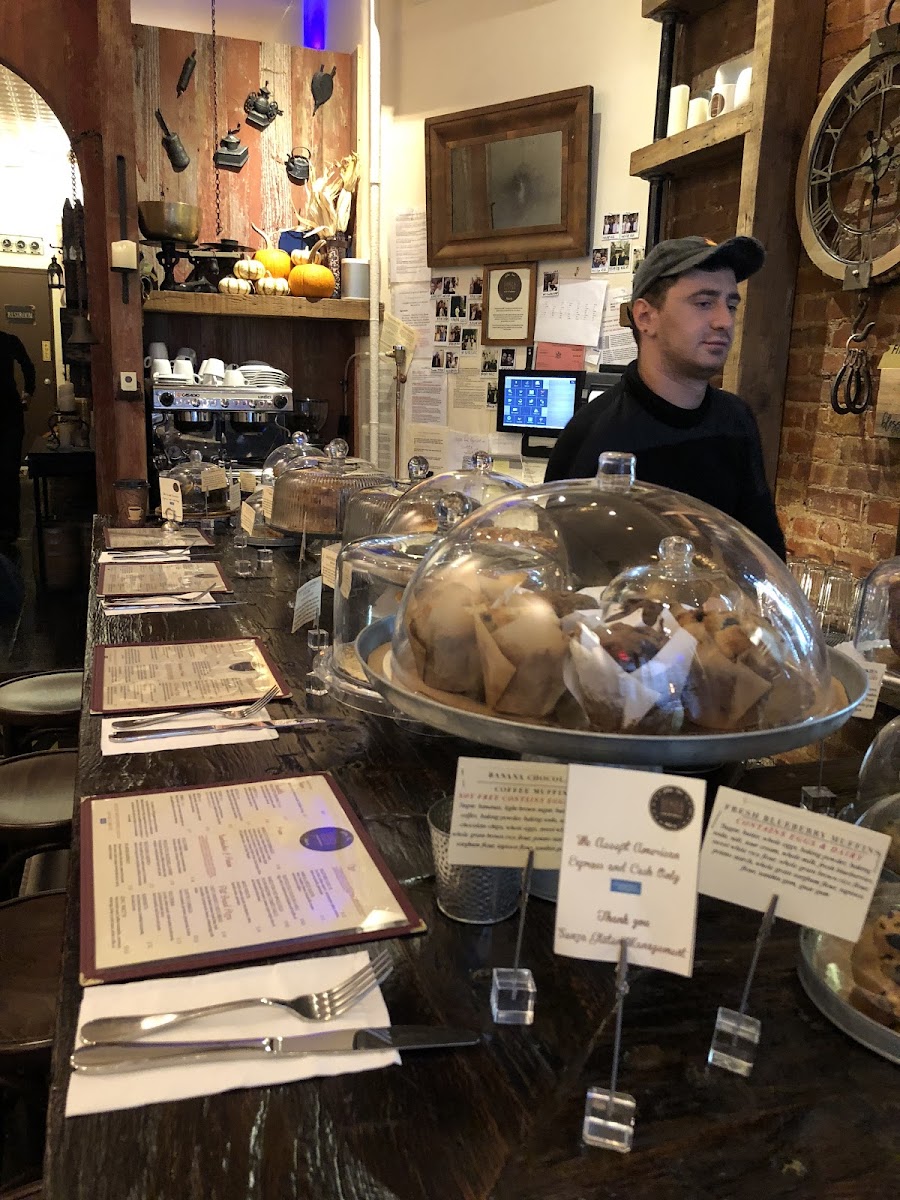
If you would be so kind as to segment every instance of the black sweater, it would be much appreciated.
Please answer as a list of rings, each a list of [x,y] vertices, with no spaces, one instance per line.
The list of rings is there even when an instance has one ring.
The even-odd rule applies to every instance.
[[[635,361],[628,366],[620,382],[585,406],[570,420],[551,453],[545,480],[594,477],[600,453],[609,450],[635,453],[637,479],[679,491],[715,507],[744,524],[784,560],[785,543],[765,476],[758,427],[750,409],[738,396],[709,386],[699,408],[688,410],[677,407],[653,392],[641,379]]]

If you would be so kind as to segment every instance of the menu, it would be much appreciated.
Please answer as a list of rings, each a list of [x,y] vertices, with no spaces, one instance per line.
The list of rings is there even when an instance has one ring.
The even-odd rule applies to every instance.
[[[98,595],[114,597],[180,594],[186,592],[227,592],[232,590],[222,574],[218,563],[182,561],[173,563],[121,562],[99,565]]]
[[[307,775],[217,786],[86,798],[81,807],[81,981],[83,985],[172,973],[422,931],[425,927],[332,779],[326,775]]]
[[[103,528],[105,547],[112,549],[136,549],[190,547],[195,546],[204,548],[213,544],[209,537],[198,529],[184,528],[169,531],[159,527],[136,527],[132,528]]]
[[[257,638],[241,638],[190,642],[111,645],[100,644],[94,647],[91,698],[91,713],[96,714],[149,711],[233,704],[255,700],[277,684],[280,699],[290,695],[283,679]]]

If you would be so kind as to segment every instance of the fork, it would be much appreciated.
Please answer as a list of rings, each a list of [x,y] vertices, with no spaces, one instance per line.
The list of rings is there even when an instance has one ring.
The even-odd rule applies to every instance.
[[[334,987],[288,999],[261,997],[247,998],[173,1012],[94,1019],[81,1028],[81,1041],[85,1044],[129,1040],[205,1016],[257,1005],[287,1009],[302,1019],[317,1022],[329,1021],[341,1015],[388,978],[393,966],[389,952],[381,949],[365,966]]]
[[[184,710],[174,713],[155,714],[149,717],[114,720],[112,724],[115,729],[131,729],[144,727],[172,720],[173,716],[209,715],[223,718],[229,721],[242,721],[254,716],[276,697],[280,689],[277,685],[272,685],[266,693],[253,702],[245,706],[217,709],[207,707],[190,710]]]

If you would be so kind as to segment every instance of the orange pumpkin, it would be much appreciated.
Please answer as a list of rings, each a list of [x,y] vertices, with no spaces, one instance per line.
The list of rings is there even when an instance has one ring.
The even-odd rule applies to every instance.
[[[289,287],[292,295],[310,298],[324,298],[331,297],[335,288],[335,278],[333,274],[327,267],[307,263],[294,266],[291,270],[288,279]]]
[[[260,262],[268,274],[276,278],[288,278],[291,270],[291,258],[287,252],[271,246],[271,240],[265,232],[257,227],[251,221],[251,228],[265,240],[265,246],[254,254],[254,259]]]

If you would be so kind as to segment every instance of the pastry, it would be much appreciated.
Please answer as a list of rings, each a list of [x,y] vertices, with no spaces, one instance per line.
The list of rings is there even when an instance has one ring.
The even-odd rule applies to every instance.
[[[863,932],[852,953],[851,964],[855,986],[850,995],[851,1002],[869,1017],[889,1026],[900,1025],[900,941],[895,930],[900,930],[900,910],[894,910],[882,916],[867,919]]]

